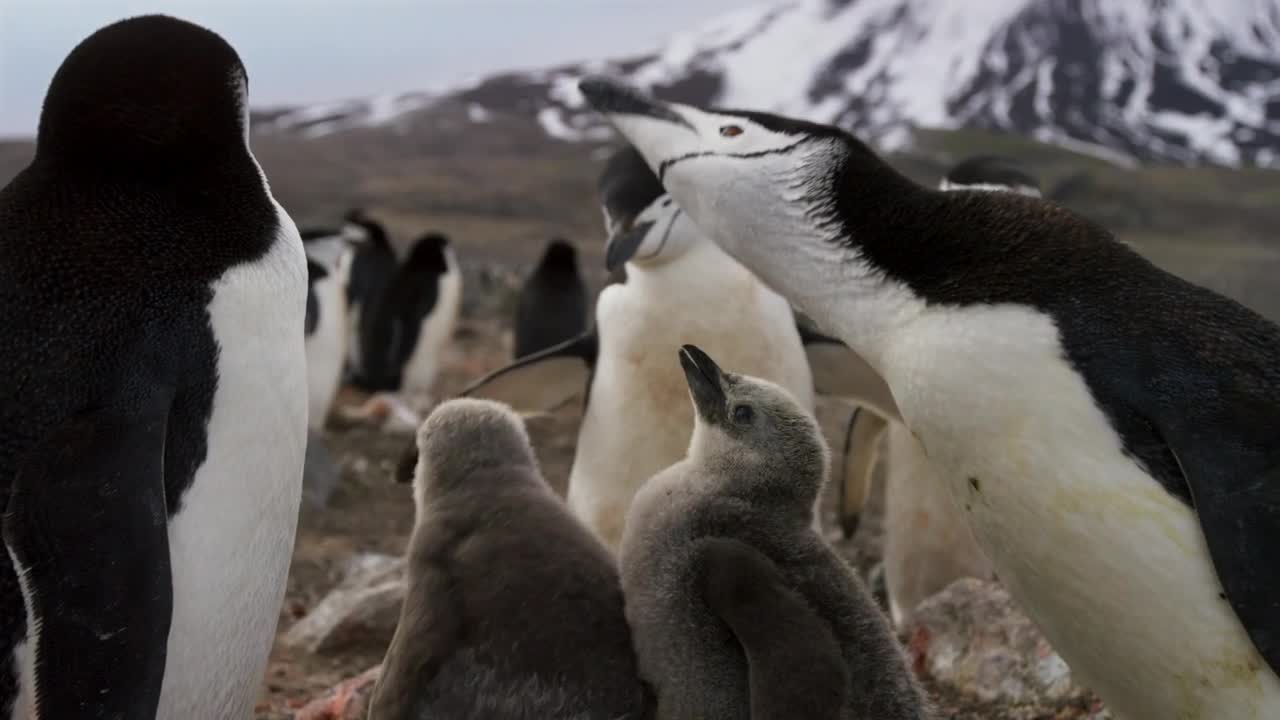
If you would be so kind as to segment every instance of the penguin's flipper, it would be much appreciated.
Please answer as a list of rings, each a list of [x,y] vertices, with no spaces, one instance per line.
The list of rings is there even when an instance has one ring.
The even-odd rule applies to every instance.
[[[871,492],[874,471],[879,457],[880,441],[889,422],[874,412],[868,411],[861,407],[855,407],[847,423],[838,482],[838,521],[845,538],[852,537],[858,528],[861,513]]]
[[[740,541],[723,538],[709,538],[700,542],[696,551],[701,592],[709,608],[722,619],[741,644],[749,666],[751,718],[757,720],[836,720],[843,717],[850,683],[841,649],[829,625],[796,593],[788,588],[782,573],[767,557]]]
[[[878,373],[859,355],[838,339],[821,334],[797,324],[813,378],[814,388],[817,394],[848,399],[869,407],[881,416],[901,422],[901,415],[895,400],[888,386]]]
[[[1187,428],[1177,437],[1166,436],[1166,443],[1182,471],[1218,577],[1228,601],[1260,654],[1273,672],[1280,673],[1280,563],[1269,555],[1268,549],[1280,547],[1280,449],[1272,449],[1268,457],[1261,458],[1261,471],[1230,461],[1242,453],[1237,447],[1217,445],[1212,441],[1214,430]]]
[[[595,329],[591,328],[575,338],[520,359],[479,379],[459,394],[465,397],[488,399],[506,403],[519,412],[549,411],[560,406],[577,394],[587,392],[598,351],[598,340]]]
[[[97,717],[154,718],[159,700],[173,603],[163,464],[169,396],[165,394],[134,407],[95,410],[75,417],[29,452],[15,474],[3,523],[3,537],[27,600],[29,637],[35,658],[34,695],[41,717],[58,718]]]

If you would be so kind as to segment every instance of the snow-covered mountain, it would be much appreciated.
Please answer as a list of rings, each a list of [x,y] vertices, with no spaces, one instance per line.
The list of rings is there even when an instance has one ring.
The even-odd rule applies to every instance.
[[[534,117],[551,137],[572,141],[608,138],[608,131],[583,105],[574,81],[587,72],[607,72],[669,99],[772,111],[842,125],[889,150],[909,142],[912,128],[974,127],[1012,131],[1126,162],[1135,159],[1183,163],[1254,164],[1280,168],[1280,0],[791,0],[748,7],[676,35],[650,56],[493,76],[439,98],[464,102],[473,121],[484,122],[498,114]],[[293,128],[291,118],[303,118],[310,134],[385,122],[440,101],[412,94],[399,112],[395,102],[355,103],[348,115],[303,107],[267,124],[276,130]]]

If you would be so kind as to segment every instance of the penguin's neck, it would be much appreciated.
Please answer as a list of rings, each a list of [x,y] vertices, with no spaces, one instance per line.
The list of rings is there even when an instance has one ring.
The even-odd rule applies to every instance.
[[[627,264],[628,282],[634,282],[637,287],[651,286],[670,287],[679,287],[681,295],[685,295],[692,289],[704,288],[711,293],[719,295],[736,287],[749,287],[758,283],[755,276],[708,239],[693,243],[679,256],[660,262]]]

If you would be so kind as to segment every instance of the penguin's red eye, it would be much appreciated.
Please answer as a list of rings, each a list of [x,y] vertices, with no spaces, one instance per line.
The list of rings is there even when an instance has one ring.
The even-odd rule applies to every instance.
[[[719,131],[723,137],[730,138],[741,135],[744,131],[740,126],[734,125],[728,125],[720,127]]]

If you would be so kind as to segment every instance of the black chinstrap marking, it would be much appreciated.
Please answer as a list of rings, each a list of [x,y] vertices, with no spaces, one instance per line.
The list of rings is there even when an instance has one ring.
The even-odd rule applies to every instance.
[[[720,153],[713,151],[700,151],[690,153],[663,161],[660,165],[658,175],[660,181],[664,182],[667,171],[673,166],[686,160],[711,156],[741,159],[751,159],[780,154],[786,154],[808,142],[812,139],[805,137],[784,147],[746,153]]]

